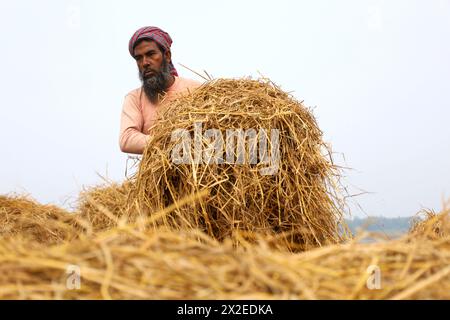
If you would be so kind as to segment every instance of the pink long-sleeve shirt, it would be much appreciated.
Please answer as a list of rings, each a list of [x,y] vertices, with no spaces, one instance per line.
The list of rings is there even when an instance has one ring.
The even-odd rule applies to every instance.
[[[142,154],[148,140],[150,132],[149,131],[150,127],[154,125],[157,118],[157,114],[158,106],[150,102],[141,88],[130,91],[125,97],[121,116],[120,133],[120,138],[119,140],[120,148],[123,152],[137,154]],[[172,86],[168,88],[165,101],[175,98],[178,94],[182,94],[193,90],[202,84],[196,81],[180,77],[176,77]]]

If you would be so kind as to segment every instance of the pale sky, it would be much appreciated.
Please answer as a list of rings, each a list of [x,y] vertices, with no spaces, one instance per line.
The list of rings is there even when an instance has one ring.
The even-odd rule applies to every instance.
[[[409,216],[424,207],[440,209],[442,197],[450,197],[450,0],[393,0],[227,1],[76,1],[12,1],[0,0],[1,49],[0,53],[1,123],[0,193],[27,192],[41,202],[65,205],[74,200],[82,187],[101,183],[98,173],[119,182],[124,179],[126,160],[118,145],[119,122],[123,99],[127,92],[140,85],[136,66],[127,49],[128,40],[137,28],[148,25],[160,26],[173,37],[172,58],[181,76],[201,80],[177,64],[182,63],[196,70],[204,70],[216,77],[258,76],[258,71],[313,108],[326,141],[332,143],[338,164],[352,167],[344,181],[355,194],[360,189],[371,193],[353,199],[365,210],[353,208],[353,215]]]

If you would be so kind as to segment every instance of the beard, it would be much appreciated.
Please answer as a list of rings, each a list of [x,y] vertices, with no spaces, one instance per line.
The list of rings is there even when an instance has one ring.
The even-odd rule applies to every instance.
[[[143,72],[139,71],[139,77],[142,83],[143,89],[148,99],[155,104],[159,102],[160,96],[164,95],[165,91],[166,90],[171,79],[171,74],[170,70],[169,65],[164,59],[159,72],[154,72],[153,75],[145,77],[144,73],[149,70],[144,70]]]

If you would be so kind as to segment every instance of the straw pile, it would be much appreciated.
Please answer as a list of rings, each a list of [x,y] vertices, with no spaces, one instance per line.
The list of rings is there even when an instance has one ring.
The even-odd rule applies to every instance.
[[[141,212],[149,215],[177,201],[186,195],[205,190],[209,190],[209,196],[199,203],[178,208],[173,214],[164,218],[159,225],[169,226],[184,230],[197,228],[220,240],[230,237],[238,230],[270,234],[284,234],[287,246],[298,251],[330,243],[342,242],[343,237],[339,230],[343,209],[340,201],[337,181],[339,174],[337,167],[333,165],[330,151],[322,140],[322,134],[310,110],[267,80],[233,80],[221,79],[208,82],[190,94],[169,102],[161,113],[150,142],[145,150],[136,178],[132,198],[138,205]],[[228,136],[227,129],[255,130],[256,135],[241,139],[246,149],[242,164],[236,164],[239,155],[235,136]],[[184,162],[173,163],[172,153],[179,149],[180,143],[184,143],[190,139],[192,143],[179,154]],[[218,129],[221,136],[208,137],[202,136],[208,129]],[[263,145],[267,146],[266,152],[256,153],[256,158],[251,158],[251,150],[257,150]],[[175,132],[188,133],[188,137],[184,136],[172,137]],[[279,145],[272,135],[276,135],[275,129],[279,130]],[[211,152],[211,146],[218,146],[219,153]],[[267,173],[268,168],[274,169],[271,174]],[[279,162],[275,160],[279,150]],[[227,158],[226,152],[230,152],[231,157]]]
[[[33,199],[27,196],[17,195],[0,196],[0,237],[12,237],[18,235],[25,237],[32,242],[38,242],[47,244],[51,244],[73,239],[77,236],[77,231],[73,226],[77,225],[77,220],[70,214],[66,211],[58,207],[51,205],[43,205],[38,203]]]
[[[94,232],[111,228],[117,225],[121,219],[128,221],[134,221],[134,214],[136,211],[129,210],[129,195],[132,184],[129,180],[119,184],[115,182],[107,181],[105,184],[85,189],[80,193],[78,200],[78,206],[76,210],[80,217],[88,221]]]
[[[403,239],[372,244],[359,244],[355,242],[343,245],[333,245],[295,254],[284,251],[270,249],[265,240],[250,244],[241,239],[241,246],[235,247],[230,240],[220,242],[198,231],[191,230],[175,232],[167,229],[149,229],[141,232],[129,224],[94,235],[92,238],[83,237],[72,242],[50,247],[17,238],[0,238],[0,298],[45,299],[219,299],[450,299],[450,239],[448,235],[442,238],[415,237],[408,235]],[[68,290],[73,274],[67,273],[71,264],[80,267],[80,289]],[[380,287],[367,288],[367,283],[372,281],[371,265],[379,269]]]
[[[120,184],[111,182],[84,190],[79,194],[78,205],[75,212],[70,212],[53,205],[44,205],[37,202],[29,196],[20,195],[0,196],[0,237],[11,237],[20,236],[32,241],[47,244],[54,244],[72,240],[81,236],[115,227],[120,223],[137,221],[137,216],[134,211],[129,211],[128,196],[132,182],[126,181]]]
[[[417,214],[408,233],[414,237],[426,237],[435,239],[438,238],[444,238],[450,236],[450,215],[440,214],[435,213],[433,210],[423,210]],[[444,205],[443,212],[450,212],[450,202]]]

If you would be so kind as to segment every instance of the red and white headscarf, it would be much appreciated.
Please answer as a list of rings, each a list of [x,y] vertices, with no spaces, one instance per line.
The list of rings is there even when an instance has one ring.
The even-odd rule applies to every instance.
[[[172,43],[172,40],[169,34],[158,27],[149,26],[147,27],[143,27],[136,31],[131,38],[129,42],[129,50],[130,54],[134,57],[134,48],[137,41],[141,39],[148,39],[152,40],[156,42],[160,45],[167,51],[169,51]],[[177,70],[175,68],[171,60],[169,66],[172,75],[178,76]]]

